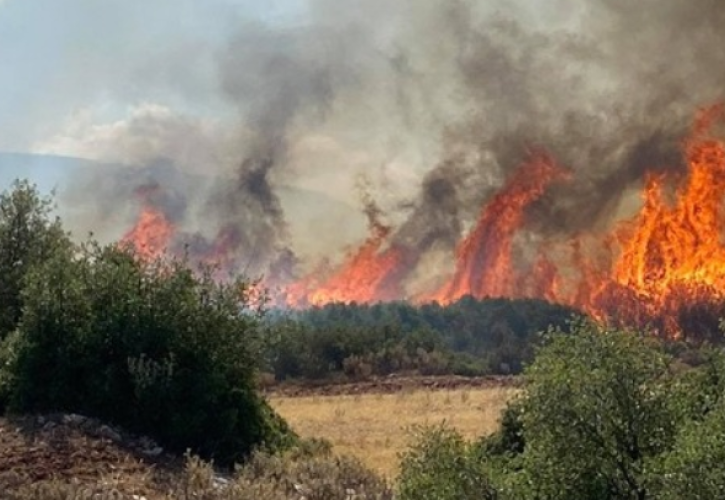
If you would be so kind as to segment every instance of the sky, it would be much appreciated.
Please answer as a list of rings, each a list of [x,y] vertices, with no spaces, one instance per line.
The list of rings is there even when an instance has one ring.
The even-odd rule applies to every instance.
[[[302,224],[291,221],[301,210],[284,207],[288,192],[311,203],[315,194],[354,211],[358,242],[364,236],[371,200],[391,227],[399,227],[409,241],[428,241],[421,230],[445,225],[465,231],[474,221],[482,202],[502,185],[532,147],[544,147],[577,175],[568,193],[557,193],[546,228],[581,227],[620,203],[616,194],[637,183],[643,169],[658,165],[678,167],[674,148],[697,107],[722,100],[724,57],[722,0],[640,0],[394,0],[0,0],[0,151],[81,158],[117,165],[136,183],[144,183],[143,167],[170,165],[207,185],[174,184],[176,177],[163,178],[170,193],[184,189],[184,223],[192,230],[209,227],[209,206],[227,197],[233,200],[216,214],[221,228],[231,213],[243,212],[273,232],[268,241],[284,240],[288,231],[303,238],[318,232],[317,212]],[[96,169],[86,184],[68,175],[71,184],[79,185],[76,199],[97,197],[112,213],[128,213],[117,233],[129,225],[138,206],[129,182],[125,190],[101,168]],[[110,225],[105,219],[88,217],[82,223],[93,229]],[[341,210],[339,225],[350,225],[351,216]],[[335,243],[341,250],[356,242],[349,238]],[[0,184],[10,161],[0,161]],[[255,200],[261,213],[249,209],[248,200]],[[567,224],[560,222],[559,208],[567,213]],[[113,183],[108,193],[96,188]],[[331,244],[316,249],[327,254]],[[29,171],[31,163],[17,163]]]
[[[146,2],[130,2],[122,0],[0,0],[0,151],[33,152],[65,128],[84,119],[111,123],[129,114],[129,109],[148,103],[199,116],[224,114],[223,104],[215,100],[217,93],[214,59],[232,30],[243,24],[292,24],[305,21],[305,5],[303,0],[157,0]]]

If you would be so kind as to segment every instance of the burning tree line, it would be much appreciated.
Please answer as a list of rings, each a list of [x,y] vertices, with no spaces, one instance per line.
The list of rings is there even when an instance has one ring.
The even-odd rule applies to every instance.
[[[687,166],[685,174],[645,172],[641,207],[634,217],[618,222],[605,234],[581,231],[565,240],[541,238],[533,243],[520,241],[530,231],[528,213],[554,185],[570,182],[573,175],[544,149],[533,151],[495,194],[486,200],[472,229],[457,243],[453,274],[435,287],[410,294],[404,285],[419,264],[425,249],[399,243],[395,230],[382,222],[378,211],[369,211],[369,237],[355,250],[350,252],[338,268],[283,281],[271,275],[266,281],[278,303],[297,308],[336,302],[371,303],[404,299],[417,303],[437,302],[445,305],[469,294],[475,297],[540,298],[574,307],[600,320],[652,329],[661,335],[680,336],[686,328],[716,330],[725,294],[725,246],[721,240],[725,217],[722,207],[725,190],[725,144],[715,131],[725,117],[723,104],[699,110],[687,138],[682,142],[682,153]],[[124,235],[123,242],[135,246],[144,258],[154,258],[173,246],[176,229],[161,209],[149,202],[148,193],[140,192],[144,205],[137,224]],[[229,234],[221,233],[215,242],[197,256],[202,260],[231,267],[235,256],[224,250]]]

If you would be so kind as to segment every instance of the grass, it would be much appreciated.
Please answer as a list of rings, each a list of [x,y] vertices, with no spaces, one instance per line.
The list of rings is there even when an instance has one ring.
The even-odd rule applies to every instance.
[[[289,396],[273,395],[269,396],[270,403],[302,437],[315,437],[327,439],[333,444],[335,452],[356,457],[373,470],[391,479],[398,474],[398,454],[407,446],[410,437],[409,428],[419,425],[433,425],[444,421],[461,432],[465,437],[474,438],[497,430],[500,413],[505,405],[516,393],[517,389],[509,387],[487,387],[444,390],[421,389],[407,390],[392,394],[365,394],[326,396]]]

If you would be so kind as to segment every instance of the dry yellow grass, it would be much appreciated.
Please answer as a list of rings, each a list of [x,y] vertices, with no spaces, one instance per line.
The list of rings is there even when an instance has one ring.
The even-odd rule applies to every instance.
[[[356,456],[372,469],[392,479],[398,472],[398,453],[406,447],[410,439],[409,427],[417,425],[435,425],[444,421],[470,439],[496,431],[501,412],[505,405],[516,393],[517,389],[509,387],[487,387],[446,390],[416,389],[392,394],[372,394],[325,396],[269,396],[270,403],[290,424],[295,431],[303,437],[318,437],[326,439],[333,443],[335,452]]]

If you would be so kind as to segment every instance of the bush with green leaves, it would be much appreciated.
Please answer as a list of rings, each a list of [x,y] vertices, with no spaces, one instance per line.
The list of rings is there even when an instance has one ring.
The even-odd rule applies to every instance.
[[[0,339],[4,338],[15,329],[21,317],[23,304],[21,292],[26,275],[32,267],[45,261],[56,251],[70,246],[69,236],[63,231],[59,218],[52,218],[53,203],[51,198],[41,196],[35,187],[26,181],[16,181],[9,190],[0,194]]]
[[[671,390],[674,380],[669,358],[655,341],[634,333],[612,330],[589,323],[581,323],[572,336],[552,336],[546,348],[541,350],[535,362],[527,372],[528,383],[522,405],[522,421],[525,440],[524,461],[524,480],[533,497],[551,499],[596,498],[647,498],[649,493],[650,470],[652,461],[672,448],[682,418],[671,398]]]
[[[467,441],[455,430],[443,424],[433,427],[416,428],[412,446],[401,454],[401,469],[397,486],[399,500],[483,500],[496,498],[496,492],[490,482],[485,469],[485,464],[480,461],[475,446]]]
[[[701,350],[698,366],[687,370],[674,366],[661,341],[635,332],[612,329],[581,320],[573,325],[571,334],[550,332],[534,363],[526,370],[526,383],[521,393],[502,415],[501,429],[496,433],[472,443],[465,442],[453,431],[437,428],[427,432],[404,454],[399,487],[403,498],[468,498],[472,491],[484,498],[547,500],[669,499],[725,498],[725,355],[720,349]]]
[[[224,465],[244,458],[256,445],[283,446],[291,437],[290,431],[255,390],[255,377],[261,342],[258,329],[261,310],[254,307],[250,298],[251,284],[243,279],[225,283],[214,280],[211,271],[192,271],[184,260],[143,262],[130,250],[113,245],[103,247],[92,243],[75,250],[63,249],[29,271],[22,291],[23,313],[6,373],[10,411],[19,412],[41,412],[60,411],[82,413],[122,425],[132,431],[149,434],[170,449],[181,451],[189,448]]]

